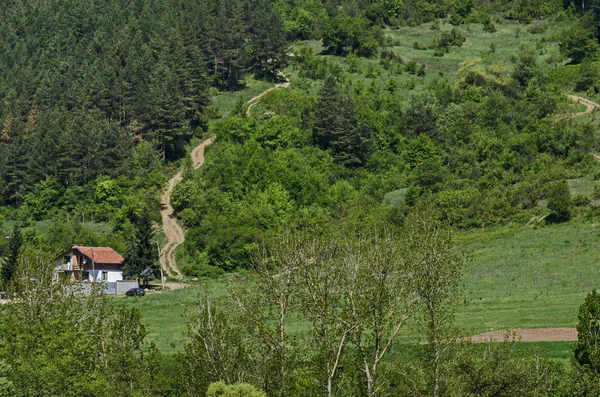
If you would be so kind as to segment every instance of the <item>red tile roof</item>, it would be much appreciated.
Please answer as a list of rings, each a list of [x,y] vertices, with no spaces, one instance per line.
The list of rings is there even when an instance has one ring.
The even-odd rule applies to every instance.
[[[72,249],[80,251],[84,255],[93,260],[97,263],[114,264],[121,264],[124,262],[124,258],[118,253],[109,247],[90,247],[75,245]]]

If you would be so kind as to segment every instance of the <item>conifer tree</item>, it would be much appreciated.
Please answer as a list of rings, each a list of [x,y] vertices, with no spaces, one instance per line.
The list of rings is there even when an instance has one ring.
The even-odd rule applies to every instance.
[[[331,150],[335,161],[349,167],[355,167],[363,164],[367,156],[369,139],[367,131],[359,125],[352,99],[340,91],[338,84],[333,76],[329,76],[326,80],[324,85],[320,91],[315,112],[315,120],[313,128],[313,139],[315,144],[325,150]]]
[[[0,269],[0,285],[8,285],[11,281],[16,271],[19,255],[23,242],[23,238],[20,229],[15,225],[12,230],[9,241],[8,247],[8,251],[3,265]]]

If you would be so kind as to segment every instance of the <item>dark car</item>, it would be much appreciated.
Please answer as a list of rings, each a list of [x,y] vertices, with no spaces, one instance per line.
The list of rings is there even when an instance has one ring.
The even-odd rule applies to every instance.
[[[126,292],[126,296],[144,296],[145,294],[145,290],[142,288],[131,288]]]

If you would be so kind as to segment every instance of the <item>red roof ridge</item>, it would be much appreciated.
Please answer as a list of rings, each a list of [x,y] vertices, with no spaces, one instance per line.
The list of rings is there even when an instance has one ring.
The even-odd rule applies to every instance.
[[[110,247],[91,247],[79,245],[73,245],[72,249],[76,249],[77,250],[94,261],[99,263],[116,264],[121,264],[124,262],[124,258],[120,254]]]

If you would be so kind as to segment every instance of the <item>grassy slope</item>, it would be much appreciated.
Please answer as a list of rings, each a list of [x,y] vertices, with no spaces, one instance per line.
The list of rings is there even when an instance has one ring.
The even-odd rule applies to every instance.
[[[457,314],[457,325],[474,332],[510,327],[571,326],[575,324],[578,306],[587,292],[597,286],[600,277],[595,275],[594,267],[599,255],[594,249],[600,238],[597,225],[564,225],[531,230],[474,231],[460,235],[460,241],[471,250],[474,260],[466,267],[464,283],[465,299]],[[433,50],[415,50],[412,45],[416,41],[425,46],[440,32],[430,30],[429,24],[417,27],[407,27],[385,33],[396,41],[393,50],[407,60],[412,59],[427,66],[427,76],[422,78],[404,73],[398,76],[390,76],[387,71],[381,70],[375,79],[384,81],[391,77],[399,81],[399,90],[408,94],[412,89],[411,80],[418,86],[439,78],[454,80],[454,73],[464,59],[481,58],[484,66],[500,62],[511,64],[509,59],[521,44],[537,48],[541,63],[557,52],[557,44],[550,41],[542,41],[542,37],[549,37],[564,27],[554,23],[544,35],[533,35],[527,32],[527,26],[504,21],[495,33],[484,33],[480,24],[458,27],[468,39],[462,47],[453,49],[443,58],[433,57]],[[180,350],[185,339],[185,313],[208,287],[214,296],[222,295],[225,285],[224,281],[215,281],[208,286],[194,287],[165,294],[149,295],[141,299],[115,299],[114,304],[129,303],[141,309],[149,331],[148,340],[153,341],[163,351]],[[555,342],[538,344],[539,348],[551,356],[565,360],[570,355],[571,343]],[[219,95],[213,100],[220,113],[231,111],[240,93]],[[249,81],[248,88],[241,93],[246,100],[269,87],[268,83]],[[369,65],[378,66],[378,61],[362,59],[361,63],[362,75],[354,74],[351,78],[371,82],[364,74]],[[570,182],[572,190],[589,194],[592,183],[588,177],[584,183]],[[404,190],[389,194],[388,201],[401,200]],[[347,64],[342,58],[326,57],[346,68]],[[441,31],[448,31],[453,27],[442,23]],[[497,47],[494,53],[488,52],[492,43]],[[317,53],[321,47],[315,43],[308,43],[313,45]],[[295,79],[295,72],[289,69],[288,73]]]
[[[473,231],[459,236],[459,241],[471,251],[473,261],[466,266],[464,281],[464,302],[460,305],[457,315],[457,325],[469,332],[476,332],[513,327],[541,327],[572,326],[576,325],[578,308],[587,293],[600,285],[600,277],[595,268],[600,258],[600,253],[596,248],[600,240],[600,225],[593,224],[581,225],[569,224],[533,229]],[[186,310],[191,309],[201,293],[208,293],[216,299],[224,294],[227,282],[220,280],[164,294],[153,294],[137,299],[114,299],[113,304],[130,304],[140,309],[149,332],[148,340],[155,342],[162,351],[180,350],[183,346]],[[539,348],[555,358],[567,360],[570,354],[572,343],[553,342],[539,344]],[[296,320],[291,325],[295,330],[301,326]]]
[[[595,269],[600,257],[597,247],[600,240],[600,226],[596,224],[565,225],[515,231],[500,237],[488,237],[484,231],[479,237],[475,231],[462,238],[475,239],[467,245],[472,251],[473,260],[465,269],[465,305],[460,308],[457,318],[458,325],[477,332],[508,327],[541,327],[574,326],[577,320],[577,310],[583,299],[590,290],[600,287],[600,276]]]

